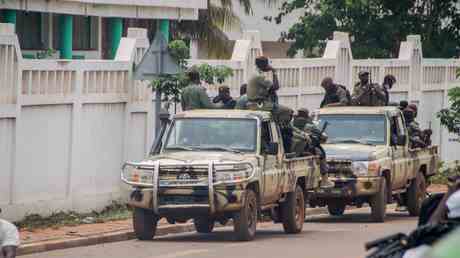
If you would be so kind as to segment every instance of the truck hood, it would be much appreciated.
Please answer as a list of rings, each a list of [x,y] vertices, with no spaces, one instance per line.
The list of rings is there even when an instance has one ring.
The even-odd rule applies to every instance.
[[[375,146],[359,144],[325,144],[321,146],[325,149],[327,159],[343,160],[358,161],[368,161],[375,160],[380,152],[384,151],[385,147],[383,146]]]
[[[225,152],[210,152],[198,151],[200,152],[192,151],[180,151],[176,152],[170,152],[157,155],[149,157],[149,161],[161,160],[161,163],[167,164],[188,163],[186,164],[201,163],[199,164],[207,163],[211,161],[218,162],[230,162],[247,161],[250,157],[254,157],[254,154],[249,154]]]

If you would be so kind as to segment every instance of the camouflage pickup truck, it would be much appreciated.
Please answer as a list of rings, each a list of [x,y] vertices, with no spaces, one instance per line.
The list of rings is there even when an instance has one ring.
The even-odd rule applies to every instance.
[[[397,107],[333,107],[320,109],[316,114],[316,121],[320,124],[328,123],[327,132],[329,139],[323,147],[327,155],[327,160],[329,167],[329,179],[334,182],[335,186],[329,189],[321,189],[311,192],[309,200],[311,206],[327,206],[331,215],[343,215],[346,205],[355,205],[359,207],[366,203],[370,203],[372,219],[377,222],[383,222],[386,214],[386,204],[396,200],[401,207],[407,207],[409,214],[415,216],[419,214],[421,204],[426,195],[427,180],[437,172],[437,166],[439,158],[437,146],[433,146],[422,149],[409,149],[408,133],[402,113]]]
[[[123,167],[122,180],[133,187],[128,203],[134,208],[133,224],[135,233],[138,239],[145,240],[154,238],[157,223],[160,218],[166,218],[169,223],[184,223],[192,218],[197,232],[210,234],[216,221],[224,225],[229,219],[233,219],[234,231],[237,240],[251,240],[255,237],[257,220],[261,213],[266,213],[276,222],[282,223],[286,233],[297,233],[302,230],[305,214],[305,205],[304,192],[318,188],[320,174],[318,158],[313,156],[307,157],[297,157],[284,151],[280,130],[268,112],[235,110],[195,110],[176,114],[162,134],[160,140],[155,144],[149,157],[141,162],[127,162]]]

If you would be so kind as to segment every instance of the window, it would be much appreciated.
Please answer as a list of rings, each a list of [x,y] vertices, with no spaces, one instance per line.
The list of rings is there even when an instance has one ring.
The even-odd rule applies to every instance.
[[[18,11],[17,14],[16,32],[20,43],[21,48],[25,50],[42,50],[47,49],[48,41],[47,37],[48,35],[48,15],[36,12],[26,12]]]
[[[266,148],[272,141],[272,137],[270,128],[270,124],[267,120],[262,123],[261,138],[262,153],[264,152]]]

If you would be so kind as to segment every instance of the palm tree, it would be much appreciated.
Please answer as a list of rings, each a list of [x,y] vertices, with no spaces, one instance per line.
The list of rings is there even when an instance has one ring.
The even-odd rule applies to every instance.
[[[234,12],[233,5],[233,0],[208,0],[208,8],[204,10],[199,10],[199,19],[196,21],[181,21],[176,24],[176,31],[179,35],[195,39],[205,40],[207,43],[207,48],[210,56],[217,58],[228,58],[231,53],[231,47],[228,42],[228,38],[223,31],[241,27],[240,26],[240,21]],[[242,6],[246,14],[252,14],[253,12],[251,4],[251,0],[239,0],[240,5]],[[255,0],[258,1],[264,1],[268,3],[276,2],[276,0]]]

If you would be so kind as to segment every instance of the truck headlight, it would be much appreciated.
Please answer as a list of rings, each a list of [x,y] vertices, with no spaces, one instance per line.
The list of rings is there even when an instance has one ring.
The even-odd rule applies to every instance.
[[[379,171],[380,167],[378,162],[377,162],[357,161],[356,162],[352,162],[352,169],[353,173],[357,176],[368,176],[377,174]]]
[[[123,181],[128,184],[135,185],[148,186],[152,186],[153,184],[153,168],[146,168],[133,165],[129,164],[125,164],[123,167],[121,176]]]
[[[241,182],[250,179],[254,174],[254,170],[253,166],[248,163],[241,164],[221,165],[215,165],[214,181],[217,183],[232,183]]]

